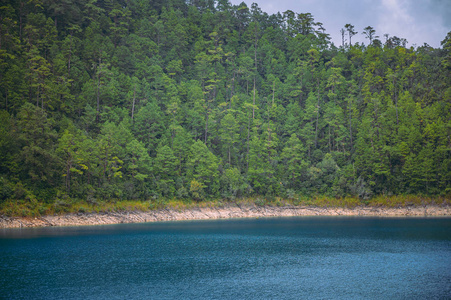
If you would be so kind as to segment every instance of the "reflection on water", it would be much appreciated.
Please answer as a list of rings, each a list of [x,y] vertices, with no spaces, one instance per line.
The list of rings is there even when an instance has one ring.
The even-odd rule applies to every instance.
[[[0,298],[15,299],[41,298],[50,299],[125,299],[261,299],[388,298],[450,298],[451,292],[451,219],[432,218],[428,219],[329,217],[304,217],[299,218],[242,219],[238,220],[196,221],[78,227],[0,230]]]

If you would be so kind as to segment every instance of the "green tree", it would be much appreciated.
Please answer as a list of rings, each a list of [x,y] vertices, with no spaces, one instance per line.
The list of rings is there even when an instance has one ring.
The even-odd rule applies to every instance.
[[[371,45],[373,44],[373,40],[378,38],[380,37],[376,35],[376,32],[374,28],[370,26],[366,26],[368,27],[365,27],[363,32],[361,33],[364,34],[367,39],[369,39],[369,45]]]
[[[178,174],[179,166],[180,162],[174,154],[171,148],[167,146],[163,146],[157,150],[157,153],[154,164],[154,175],[156,179],[158,188],[161,193],[166,196],[172,196],[175,191],[175,179]]]
[[[293,133],[283,149],[281,155],[281,159],[283,163],[281,166],[285,185],[293,189],[298,189],[300,186],[301,180],[305,175],[308,164],[305,157],[305,151],[304,147],[299,139],[295,133]]]
[[[238,125],[232,113],[234,112],[230,111],[224,116],[221,122],[221,125],[219,133],[220,137],[222,143],[226,149],[227,155],[227,160],[230,166],[231,165],[232,151],[236,150],[235,145],[239,140],[239,135],[238,131],[239,131]]]
[[[215,155],[210,151],[202,141],[198,140],[192,144],[189,157],[187,163],[187,172],[188,176],[191,180],[191,189],[203,197],[203,195],[215,196],[219,188],[218,183],[219,176],[218,167],[219,161]]]
[[[351,41],[352,37],[358,33],[354,30],[354,26],[350,24],[346,24],[345,26],[347,33],[348,31],[349,41],[349,46],[352,46],[352,42]]]
[[[143,142],[144,146],[152,153],[156,148],[158,144],[158,140],[162,137],[164,133],[166,128],[164,115],[158,105],[152,102],[149,102],[141,108],[136,115],[134,125],[133,131],[135,135],[139,141]]]
[[[52,120],[48,118],[44,110],[26,102],[21,108],[18,114],[17,127],[18,134],[17,139],[20,146],[20,152],[16,157],[19,170],[19,178],[31,186],[37,194],[48,200],[55,192],[54,188],[58,185],[58,173],[57,171],[60,165],[60,159],[55,153],[57,142],[57,135],[53,127]]]
[[[64,174],[60,174],[65,178],[65,186],[67,194],[71,195],[71,186],[73,179],[72,177],[83,174],[83,165],[79,163],[79,154],[81,143],[81,137],[79,133],[72,133],[67,130],[62,134],[58,141],[58,147],[55,154],[58,154],[64,162],[65,166]]]
[[[139,198],[143,199],[149,195],[148,186],[146,186],[146,182],[152,169],[151,159],[147,151],[142,143],[135,139],[132,139],[126,146],[126,155],[124,161],[125,170],[130,178],[131,176],[131,181],[129,197],[134,198]]]

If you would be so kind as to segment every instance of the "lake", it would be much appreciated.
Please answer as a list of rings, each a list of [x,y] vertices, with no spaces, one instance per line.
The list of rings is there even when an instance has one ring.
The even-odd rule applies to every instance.
[[[0,229],[0,298],[12,299],[333,299],[365,298],[370,299],[451,299],[451,218],[294,217],[288,218],[274,218],[168,222],[77,227],[10,229]]]

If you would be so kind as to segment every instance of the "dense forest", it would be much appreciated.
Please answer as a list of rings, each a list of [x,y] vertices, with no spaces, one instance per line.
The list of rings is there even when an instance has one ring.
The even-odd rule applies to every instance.
[[[451,190],[451,32],[444,38],[441,49],[426,45],[408,48],[406,39],[377,32],[377,27],[356,28],[350,24],[327,30],[342,31],[342,44],[334,45],[324,27],[310,13],[288,11],[269,16],[256,5],[231,5],[228,0],[156,0],[2,0],[0,10],[0,201],[35,201],[49,203],[66,199],[95,202],[116,199],[138,199],[154,201],[158,199],[231,199],[256,196],[293,198],[299,196],[326,195],[332,197],[356,196],[366,199],[375,195],[399,195],[404,194],[449,195]],[[352,36],[364,34],[368,43],[352,43]]]

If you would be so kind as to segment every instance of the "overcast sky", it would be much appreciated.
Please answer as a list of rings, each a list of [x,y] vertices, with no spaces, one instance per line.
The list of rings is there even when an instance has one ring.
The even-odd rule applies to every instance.
[[[367,42],[361,33],[366,26],[372,26],[380,37],[381,41],[385,41],[384,34],[405,38],[408,42],[408,46],[421,46],[426,43],[435,48],[440,47],[440,43],[451,29],[451,0],[253,0],[244,0],[250,9],[252,2],[257,3],[261,9],[269,14],[291,10],[297,13],[304,13],[308,12],[312,14],[316,22],[322,22],[326,32],[332,37],[332,41],[337,46],[341,45],[340,29],[347,23],[354,25],[358,34],[352,38],[352,42]],[[231,0],[231,4],[238,5],[242,0]]]

